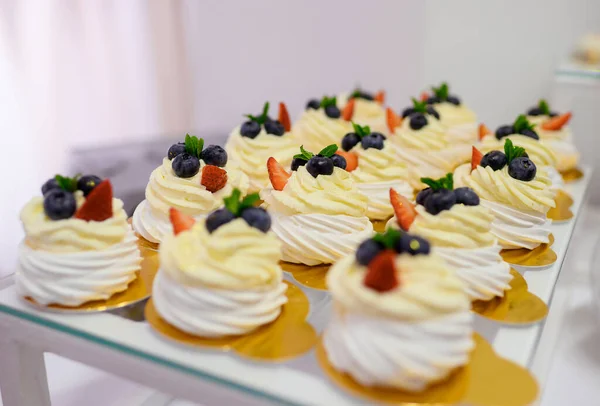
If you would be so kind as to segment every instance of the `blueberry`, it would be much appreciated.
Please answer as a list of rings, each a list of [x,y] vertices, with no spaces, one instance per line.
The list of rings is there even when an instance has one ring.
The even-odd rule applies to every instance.
[[[379,132],[372,132],[370,135],[373,137],[383,140],[386,140],[387,137],[383,134]]]
[[[529,109],[527,113],[527,115],[532,116],[536,116],[543,115],[543,114],[542,110],[538,107],[534,107],[530,109]]]
[[[357,262],[364,266],[368,266],[371,261],[376,257],[383,248],[381,244],[377,242],[372,239],[368,239],[361,243],[358,248],[355,255]]]
[[[227,153],[221,146],[215,145],[210,145],[202,151],[201,158],[207,165],[212,165],[220,167],[225,167],[228,161],[228,157]]]
[[[372,148],[376,149],[381,150],[384,148],[384,140],[376,135],[372,133],[362,138],[361,143],[362,148],[366,150],[367,149]]]
[[[416,197],[416,203],[420,205],[424,206],[426,201],[430,196],[433,192],[433,190],[429,187],[427,187],[419,192]]]
[[[416,112],[414,108],[410,107],[408,107],[402,111],[402,118],[405,118]]]
[[[341,144],[342,149],[345,151],[349,151],[361,141],[361,137],[359,136],[355,133],[347,133],[343,138]]]
[[[427,104],[436,104],[441,102],[440,98],[439,98],[436,96],[430,96],[426,101]]]
[[[312,99],[310,100],[309,100],[306,106],[306,109],[313,109],[318,110],[320,107],[320,101],[316,99]]]
[[[426,117],[421,113],[413,113],[410,117],[410,127],[414,130],[419,130],[424,127],[428,124],[428,121]]]
[[[440,116],[438,112],[431,106],[427,106],[426,111],[427,109],[427,113],[433,116],[437,119],[439,120],[440,118]]]
[[[271,227],[271,218],[265,209],[258,207],[247,208],[241,212],[241,216],[247,223],[248,225],[266,233]]]
[[[293,158],[291,165],[291,170],[293,171],[297,171],[298,168],[307,164],[307,160],[299,158]]]
[[[505,154],[500,151],[496,150],[487,153],[481,158],[480,166],[485,167],[490,166],[494,171],[501,170],[507,163],[507,158]]]
[[[428,213],[435,215],[445,210],[450,210],[453,205],[456,204],[456,197],[452,190],[445,189],[441,189],[432,193],[430,197],[425,201],[425,208]]]
[[[276,120],[272,120],[270,121],[266,121],[264,124],[265,129],[268,134],[277,135],[275,136],[280,136],[284,135],[285,131],[285,129],[283,125],[280,121]]]
[[[525,157],[519,157],[514,159],[513,159],[509,165],[508,171],[510,176],[518,180],[525,181],[530,181],[535,178],[537,169],[535,165],[529,158]]]
[[[344,170],[346,169],[347,165],[346,159],[342,156],[337,154],[334,154],[331,158],[333,162],[334,167],[336,167],[340,168]]]
[[[261,129],[261,128],[260,124],[254,121],[247,121],[243,123],[241,127],[240,132],[242,136],[247,137],[253,139],[260,133]]]
[[[528,129],[524,129],[522,130],[518,133],[534,139],[537,140],[539,140],[539,136],[538,135],[535,131]]]
[[[341,113],[338,107],[334,105],[330,105],[326,107],[325,108],[325,113],[328,117],[333,118],[339,118],[341,115]]]
[[[315,156],[310,159],[306,165],[307,170],[315,179],[319,175],[332,175],[334,166],[331,158],[319,156]]]
[[[470,188],[466,187],[462,187],[454,190],[455,195],[457,204],[463,204],[467,206],[476,206],[480,204],[480,199],[478,195]]]
[[[235,219],[235,217],[232,212],[225,208],[221,208],[213,212],[207,216],[206,220],[205,225],[209,233],[213,232],[221,226],[230,222]]]
[[[198,173],[200,168],[200,162],[198,158],[187,153],[183,153],[175,157],[172,161],[172,168],[177,176],[181,178],[188,178],[192,177]]]
[[[53,220],[58,220],[70,218],[75,212],[77,207],[75,198],[73,194],[61,189],[54,189],[47,192],[44,197],[43,205],[46,215]]]
[[[44,195],[48,192],[55,189],[60,189],[60,187],[57,182],[55,178],[51,178],[46,181],[43,185],[41,189],[42,193],[42,195]]]
[[[459,104],[460,106],[460,99],[458,97],[454,96],[448,96],[446,100],[447,102],[458,106]]]
[[[499,140],[509,135],[514,134],[514,128],[510,125],[503,125],[505,126],[501,126],[496,130],[495,135],[498,140]]]
[[[85,175],[78,179],[77,185],[77,189],[82,191],[84,194],[84,196],[88,196],[88,195],[96,186],[102,182],[102,179],[97,176],[93,175]]]
[[[426,255],[430,253],[430,246],[428,241],[420,237],[404,233],[395,243],[395,247],[396,252],[400,253],[407,253],[414,256],[415,255],[422,254]]]
[[[551,117],[555,117],[558,116],[558,113],[556,112],[550,112],[549,116]]]
[[[174,144],[169,148],[167,157],[170,161],[178,155],[185,152],[185,143],[181,142]]]
[[[359,92],[355,92],[351,98],[356,98],[363,99],[367,100],[372,101],[374,100],[374,96],[366,92],[362,91],[357,91]]]

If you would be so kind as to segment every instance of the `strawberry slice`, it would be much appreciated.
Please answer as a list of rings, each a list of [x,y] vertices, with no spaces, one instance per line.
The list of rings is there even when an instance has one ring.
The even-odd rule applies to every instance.
[[[408,231],[414,220],[417,215],[416,209],[414,204],[410,202],[407,198],[401,195],[395,190],[391,187],[389,193],[391,203],[396,217],[399,225],[404,231]]]
[[[176,235],[183,231],[191,229],[195,223],[195,219],[187,215],[172,207],[169,210],[169,215],[170,221],[173,227],[174,234]]]
[[[385,91],[381,90],[382,91],[377,92],[374,97],[374,101],[375,101],[380,104],[384,104],[385,102]]]
[[[395,129],[401,125],[403,118],[398,115],[389,107],[386,110],[386,118],[387,126],[391,134],[392,133],[393,134]]]
[[[345,158],[346,162],[346,171],[350,172],[354,170],[358,167],[358,155],[355,153],[351,152],[347,152],[343,150],[337,149],[336,154],[341,156]]]
[[[279,103],[279,108],[278,121],[280,121],[284,128],[287,133],[291,130],[291,122],[289,114],[286,105],[282,102]]]
[[[480,164],[481,160],[483,156],[482,152],[478,150],[474,145],[472,148],[471,170],[471,171],[475,170]]]
[[[200,183],[210,192],[214,193],[222,189],[226,185],[228,178],[226,170],[221,168],[214,165],[205,165],[202,170],[201,181]]]
[[[284,168],[274,157],[270,157],[267,162],[267,167],[270,181],[274,189],[278,191],[282,191],[291,175]]]
[[[392,250],[384,250],[377,255],[368,265],[367,272],[363,281],[364,285],[380,293],[387,292],[396,288],[399,284],[395,263],[396,252]]]
[[[82,206],[76,211],[75,218],[87,221],[103,221],[112,217],[113,213],[113,208],[112,204],[113,196],[112,185],[108,179],[103,181],[99,184],[90,192]]]
[[[484,137],[490,134],[491,134],[491,130],[483,123],[482,122],[479,126],[478,138],[480,141],[483,140]]]
[[[572,112],[569,112],[564,114],[554,117],[542,123],[541,128],[545,130],[554,131],[560,130],[562,127],[568,123],[572,116]]]
[[[354,111],[355,99],[353,98],[348,101],[346,105],[343,109],[341,113],[342,120],[343,119],[347,121],[351,121],[353,116]]]
[[[420,100],[423,101],[427,101],[429,97],[429,94],[425,91],[423,91],[420,96]]]

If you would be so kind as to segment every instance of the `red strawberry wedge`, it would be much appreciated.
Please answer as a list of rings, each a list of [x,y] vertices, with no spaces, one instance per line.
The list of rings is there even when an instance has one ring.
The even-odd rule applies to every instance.
[[[291,129],[291,122],[289,114],[286,105],[282,102],[279,103],[279,108],[278,121],[283,125],[285,132],[289,132]]]
[[[491,133],[490,129],[483,123],[482,123],[479,125],[478,136],[479,141],[483,140],[483,138]]]
[[[267,162],[267,167],[270,181],[274,189],[281,192],[284,188],[288,180],[291,176],[275,158],[270,157]]]
[[[571,118],[572,114],[570,112],[554,117],[546,121],[541,125],[542,129],[551,131],[555,131],[560,130],[563,126],[567,124]]]
[[[216,166],[212,165],[206,165],[202,168],[201,183],[210,192],[214,193],[222,189],[226,185],[228,177],[226,170]]]
[[[341,113],[341,117],[346,121],[351,121],[353,116],[354,112],[355,99],[353,98],[348,101],[346,105],[343,109]]]
[[[396,252],[392,250],[384,250],[377,255],[368,265],[367,272],[363,281],[365,286],[381,293],[387,292],[396,288],[399,284],[397,276],[395,262]]]
[[[392,205],[398,224],[404,231],[408,231],[414,220],[417,215],[416,209],[414,204],[410,202],[407,198],[401,195],[395,190],[392,188],[389,189],[390,201]]]
[[[173,227],[174,234],[176,235],[183,231],[191,229],[195,223],[195,219],[189,216],[184,214],[178,210],[171,207],[169,210],[169,215],[170,221]]]
[[[336,151],[336,154],[341,156],[345,158],[346,162],[346,172],[350,172],[354,170],[358,167],[358,155],[355,153],[351,152],[347,152],[343,150],[340,149]]]
[[[87,221],[103,221],[112,217],[113,213],[113,208],[112,204],[113,196],[112,185],[108,179],[103,181],[99,184],[90,192],[82,206],[76,211],[75,218]]]
[[[423,101],[427,101],[429,97],[429,94],[427,92],[423,91],[420,96],[420,100]]]
[[[483,159],[483,155],[474,145],[472,148],[471,171],[475,170],[480,164],[482,157]]]
[[[377,92],[374,97],[374,101],[375,101],[378,103],[383,105],[385,102],[385,91],[381,90],[382,91]]]
[[[388,107],[386,110],[386,118],[387,126],[391,134],[392,133],[393,135],[395,128],[396,128],[400,126],[402,122],[402,117],[401,117],[395,113],[392,109]]]

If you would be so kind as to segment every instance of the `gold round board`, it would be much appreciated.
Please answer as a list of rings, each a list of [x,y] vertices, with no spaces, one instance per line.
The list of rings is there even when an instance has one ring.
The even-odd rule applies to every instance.
[[[571,196],[566,192],[562,190],[559,190],[555,198],[555,207],[550,209],[547,213],[547,217],[555,223],[565,222],[573,218],[574,215],[570,208],[574,202]]]
[[[584,173],[581,169],[577,168],[574,168],[561,172],[561,175],[565,183],[571,183],[576,181],[584,177]]]
[[[551,247],[554,242],[554,238],[553,234],[550,234],[548,243],[541,244],[532,250],[524,248],[516,249],[503,249],[500,253],[504,261],[512,265],[535,268],[536,267],[543,267],[548,266],[556,262],[557,256]]]
[[[224,351],[233,351],[241,356],[257,360],[270,361],[281,361],[302,355],[314,347],[318,340],[317,334],[313,327],[306,321],[309,311],[310,304],[308,299],[301,289],[291,283],[285,282],[288,286],[287,292],[288,302],[283,305],[282,312],[276,320],[245,335],[220,338],[206,338],[195,336],[180,330],[161,318],[157,311],[151,298],[146,305],[145,312],[146,320],[154,330],[164,337],[182,344],[194,347],[214,349]]]
[[[420,393],[414,393],[380,387],[367,387],[360,384],[347,374],[336,370],[329,361],[321,339],[317,343],[316,354],[319,365],[329,379],[345,390],[370,402],[378,402],[401,405],[430,405],[465,404],[483,406],[523,406],[531,404],[537,398],[539,389],[535,378],[525,369],[512,362],[499,357],[488,342],[475,332],[474,337],[475,347],[471,354],[469,362],[466,366],[459,368],[443,381],[432,385]]]
[[[296,264],[283,261],[280,261],[280,265],[283,271],[290,273],[298,283],[307,287],[320,290],[327,290],[326,281],[326,276],[331,264],[323,264],[314,266],[310,266],[302,264]]]

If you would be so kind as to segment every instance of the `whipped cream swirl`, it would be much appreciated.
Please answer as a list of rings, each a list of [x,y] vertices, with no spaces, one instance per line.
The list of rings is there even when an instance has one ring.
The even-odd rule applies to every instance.
[[[556,168],[562,172],[576,167],[579,163],[580,155],[573,141],[573,136],[570,127],[565,125],[560,130],[544,130],[541,126],[542,123],[552,118],[543,114],[539,116],[527,116],[528,120],[535,125],[535,131],[540,137],[555,153],[557,160]]]
[[[340,118],[335,119],[326,116],[323,109],[316,110],[309,108],[303,112],[298,121],[294,124],[293,131],[298,138],[300,144],[304,145],[306,149],[313,151],[318,151],[327,146],[333,144],[338,144],[344,135],[353,131],[351,123]]]
[[[463,104],[459,105],[455,105],[447,102],[438,103],[433,106],[440,115],[440,119],[443,125],[447,126],[447,134],[452,143],[470,144],[469,146],[476,142],[478,137],[478,126],[476,114],[469,108]]]
[[[371,131],[385,134],[389,133],[386,120],[386,112],[384,106],[376,101],[359,98],[354,98],[354,108],[352,121],[361,125],[370,127]],[[344,93],[337,96],[337,105],[340,110],[346,106],[350,93]]]

